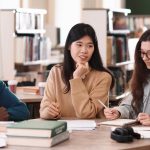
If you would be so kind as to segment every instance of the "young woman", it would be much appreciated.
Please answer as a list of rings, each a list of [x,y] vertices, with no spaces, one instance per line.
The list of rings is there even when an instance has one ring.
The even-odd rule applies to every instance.
[[[5,82],[0,81],[0,121],[21,121],[27,119],[29,119],[29,115],[30,115],[28,110],[25,104],[20,101],[19,100],[13,93],[11,93],[4,83]]]
[[[134,69],[133,74],[131,80],[131,92],[122,102],[119,107],[117,107],[109,109],[105,109],[104,112],[106,118],[110,119],[125,118],[137,118],[143,126],[144,125],[150,125],[150,30],[146,30],[140,38],[136,46],[135,53],[135,58]]]
[[[61,117],[66,117],[89,118],[93,118],[100,117],[104,116],[103,111],[103,106],[99,105],[98,99],[102,100],[108,106],[108,95],[110,88],[113,84],[113,78],[109,71],[104,68],[102,62],[99,52],[97,38],[94,30],[89,24],[79,23],[72,27],[70,31],[66,40],[64,54],[64,61],[62,65],[57,65],[53,67],[50,71],[47,81],[43,99],[41,103],[40,112],[40,117],[44,119],[57,119]]]

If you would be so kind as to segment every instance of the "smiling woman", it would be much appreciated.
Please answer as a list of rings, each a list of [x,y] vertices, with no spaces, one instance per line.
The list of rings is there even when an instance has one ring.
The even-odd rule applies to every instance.
[[[46,119],[57,119],[62,117],[66,117],[89,118],[103,117],[103,106],[99,104],[98,99],[100,99],[108,106],[108,94],[110,89],[113,85],[113,77],[109,71],[103,67],[103,64],[99,52],[98,44],[96,35],[94,29],[88,24],[80,23],[73,26],[69,32],[66,40],[64,54],[64,60],[63,64],[57,65],[52,68],[49,74],[46,85],[43,99],[41,103],[40,114],[41,118]]]
[[[137,119],[142,125],[146,125],[150,126],[150,57],[149,53],[150,49],[150,30],[148,30],[144,32],[138,41],[135,50],[134,60],[135,59],[133,74],[130,83],[130,89],[131,93],[122,101],[119,107],[111,108],[112,109],[107,108],[104,110],[106,118],[108,119],[127,118]]]

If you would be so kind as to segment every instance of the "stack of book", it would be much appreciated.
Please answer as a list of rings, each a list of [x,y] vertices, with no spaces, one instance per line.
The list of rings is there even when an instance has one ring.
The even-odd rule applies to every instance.
[[[38,119],[34,119],[32,120],[28,120],[16,123],[13,124],[7,127],[7,133],[6,131],[7,137],[7,141],[8,145],[29,146],[42,147],[51,147],[55,145],[68,139],[69,139],[69,133],[67,130],[67,122],[63,121],[54,121]]]

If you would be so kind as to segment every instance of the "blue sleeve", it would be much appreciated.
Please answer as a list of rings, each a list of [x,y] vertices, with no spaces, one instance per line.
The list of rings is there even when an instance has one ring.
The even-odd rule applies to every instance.
[[[9,120],[12,121],[20,121],[24,120],[29,119],[30,114],[29,113],[27,106],[22,102],[11,92],[9,90],[6,86],[1,80],[0,82],[0,107],[5,107],[7,110],[9,114]]]

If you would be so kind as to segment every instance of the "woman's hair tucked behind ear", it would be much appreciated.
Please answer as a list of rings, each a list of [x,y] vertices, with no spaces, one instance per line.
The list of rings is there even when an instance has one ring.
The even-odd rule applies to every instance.
[[[69,81],[72,77],[73,73],[75,69],[74,61],[71,56],[70,51],[70,47],[73,42],[78,40],[85,36],[89,36],[91,38],[94,45],[94,51],[92,56],[90,60],[89,61],[89,65],[91,68],[96,70],[108,72],[112,77],[112,82],[111,87],[113,87],[114,81],[114,79],[111,73],[105,68],[104,68],[101,57],[99,51],[97,38],[94,29],[89,24],[81,23],[79,23],[72,27],[68,34],[65,45],[64,54],[64,59],[62,73],[62,78],[66,86],[64,92],[65,93],[66,93],[70,90],[70,86]]]

